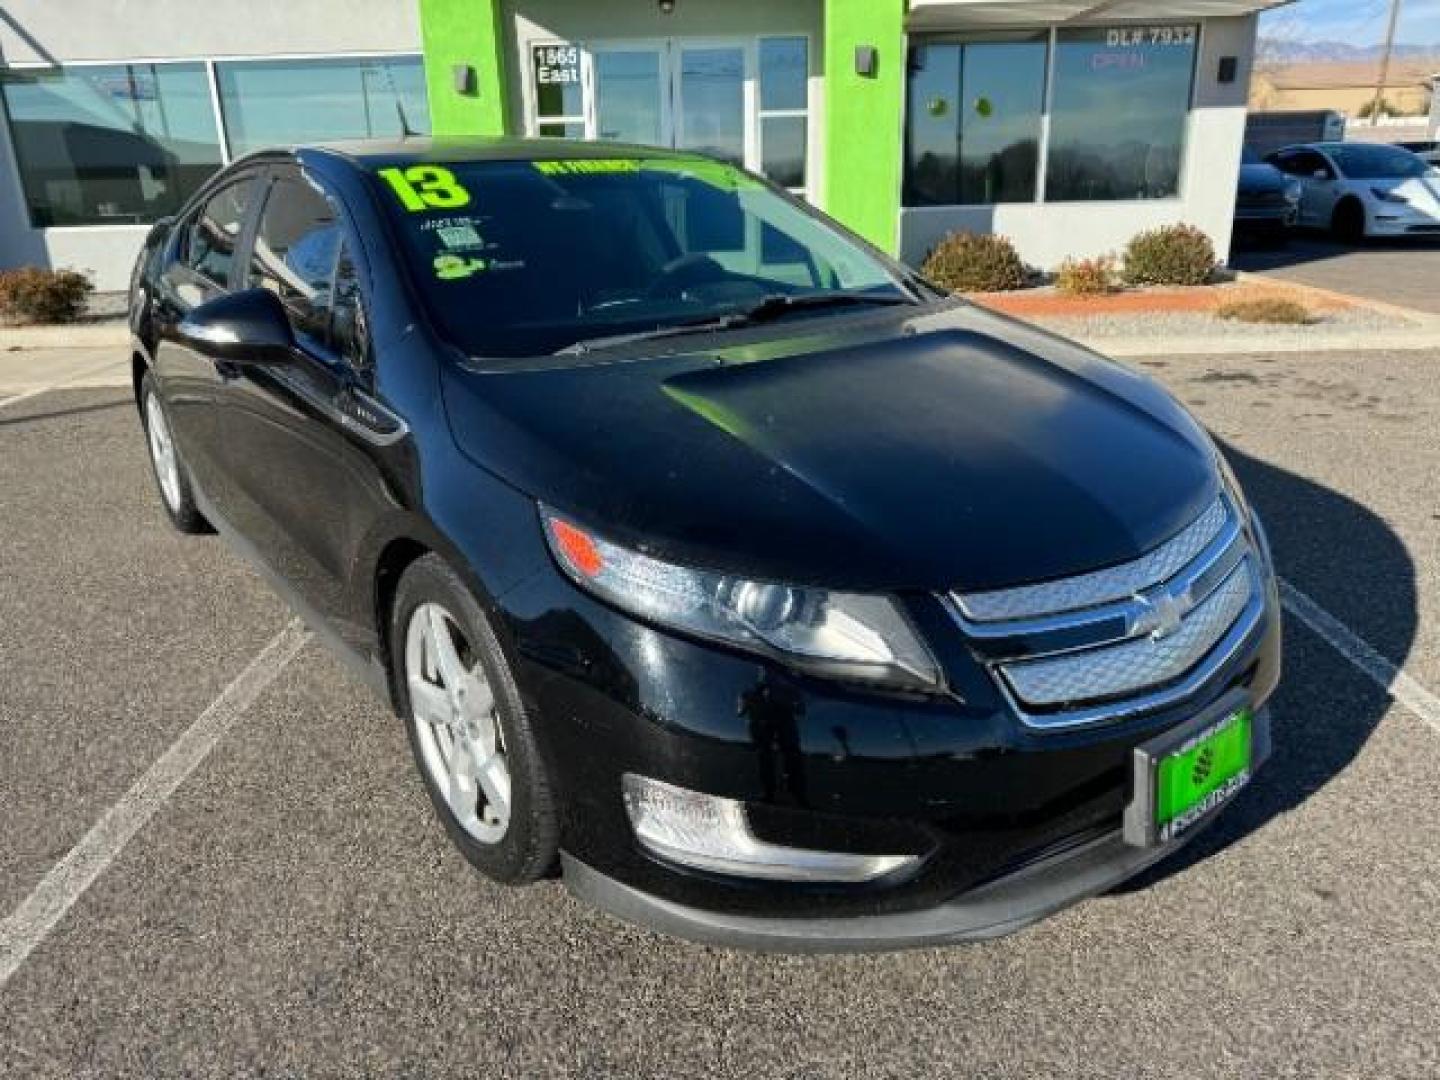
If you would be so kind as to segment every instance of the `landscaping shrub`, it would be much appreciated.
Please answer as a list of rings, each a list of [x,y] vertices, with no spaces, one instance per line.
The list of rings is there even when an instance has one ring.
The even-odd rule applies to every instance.
[[[1117,271],[1116,260],[1113,255],[1102,255],[1091,259],[1068,258],[1061,263],[1056,276],[1055,284],[1058,291],[1070,296],[1099,296],[1115,291],[1117,284]]]
[[[927,256],[922,266],[923,275],[942,288],[956,292],[989,292],[1019,289],[1027,285],[1027,272],[1012,243],[1005,236],[959,232],[945,236]]]
[[[1181,224],[1140,233],[1129,242],[1124,253],[1122,275],[1126,283],[1134,285],[1200,285],[1206,283],[1217,265],[1214,247],[1207,234],[1193,226]]]
[[[1305,325],[1314,321],[1312,314],[1303,304],[1293,300],[1277,297],[1264,297],[1230,301],[1222,304],[1216,310],[1217,317],[1251,323]]]
[[[0,273],[0,318],[12,322],[43,323],[73,322],[83,312],[88,297],[93,290],[93,285],[85,275],[71,270],[49,270],[36,267],[24,267]]]

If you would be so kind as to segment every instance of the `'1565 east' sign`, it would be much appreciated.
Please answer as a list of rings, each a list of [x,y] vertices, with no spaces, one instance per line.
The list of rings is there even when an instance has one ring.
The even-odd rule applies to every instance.
[[[563,45],[532,46],[532,59],[537,86],[579,84],[581,79],[580,53],[578,47]]]

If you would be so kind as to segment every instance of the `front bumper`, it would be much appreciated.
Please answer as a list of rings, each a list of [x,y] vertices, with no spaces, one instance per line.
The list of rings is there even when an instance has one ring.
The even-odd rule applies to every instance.
[[[1016,932],[1081,900],[1106,891],[1175,853],[1211,824],[1224,809],[1223,805],[1176,841],[1151,848],[1128,844],[1119,830],[1096,836],[927,908],[901,912],[839,916],[777,916],[709,910],[658,897],[612,878],[568,853],[562,857],[565,884],[576,897],[627,922],[693,941],[763,951],[794,953],[868,952],[944,945],[995,938]],[[1262,764],[1270,749],[1268,710],[1255,714],[1255,766]]]
[[[1417,235],[1440,235],[1440,219],[1422,210],[1409,207],[1399,207],[1388,204],[1373,206],[1368,213],[1367,233],[1371,236],[1382,237],[1399,237]]]
[[[1131,792],[1134,749],[1239,695],[1259,711],[1279,680],[1281,617],[1272,581],[1264,590],[1262,613],[1238,646],[1191,694],[1156,710],[1066,729],[1039,730],[1016,714],[939,597],[912,597],[911,616],[935,652],[952,694],[939,699],[882,695],[804,676],[769,661],[648,627],[581,593],[557,571],[538,575],[500,598],[521,692],[542,725],[542,748],[558,800],[569,888],[616,915],[688,937],[775,949],[870,949],[961,940],[1009,932],[1140,871],[1173,848],[1131,848],[1118,838]],[[748,880],[677,865],[642,848],[626,813],[622,789],[626,773],[742,803],[760,840],[814,851],[921,856],[915,873],[856,884]]]

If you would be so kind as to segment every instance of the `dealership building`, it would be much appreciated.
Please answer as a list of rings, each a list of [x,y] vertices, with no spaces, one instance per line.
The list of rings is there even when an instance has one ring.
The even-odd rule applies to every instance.
[[[1003,232],[1037,267],[1114,250],[1142,229],[1177,222],[1195,223],[1228,248],[1258,12],[1282,0],[777,0],[252,0],[222,3],[169,0],[12,0],[0,8],[0,267],[34,264],[86,270],[102,290],[122,288],[149,223],[175,210],[218,167],[260,146],[359,137],[518,135],[617,140],[700,150],[734,160],[808,199],[879,245],[915,263],[949,230]]]

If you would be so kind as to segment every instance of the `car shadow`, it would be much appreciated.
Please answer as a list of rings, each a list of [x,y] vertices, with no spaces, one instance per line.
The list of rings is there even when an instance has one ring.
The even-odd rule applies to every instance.
[[[1402,541],[1374,512],[1347,496],[1225,445],[1224,451],[1268,533],[1280,576],[1352,629],[1397,666],[1403,664],[1414,642],[1417,626],[1417,582],[1414,564]],[[1271,702],[1273,754],[1248,787],[1189,846],[1114,890],[1121,893],[1142,890],[1211,856],[1293,810],[1340,773],[1356,758],[1387,710],[1392,698],[1310,631],[1287,614],[1285,665],[1280,686]]]
[[[1336,241],[1321,231],[1300,230],[1291,234],[1287,243],[1279,244],[1238,234],[1232,244],[1228,266],[1235,271],[1260,273],[1327,261],[1348,255],[1358,250],[1440,250],[1440,237],[1421,236],[1389,238],[1372,238],[1353,244]]]

